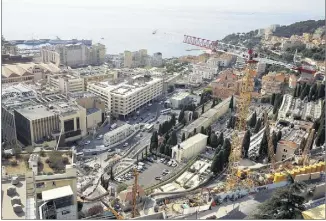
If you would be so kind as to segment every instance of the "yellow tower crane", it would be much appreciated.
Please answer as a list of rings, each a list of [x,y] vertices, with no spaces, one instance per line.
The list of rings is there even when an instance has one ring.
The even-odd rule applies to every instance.
[[[133,200],[132,219],[133,218],[135,218],[137,214],[137,201],[138,185],[138,174],[139,174],[136,169],[135,167],[134,172],[134,182],[132,194]]]
[[[239,162],[242,157],[242,140],[240,137],[239,132],[245,130],[246,126],[246,122],[248,115],[249,108],[251,101],[251,94],[253,91],[254,86],[253,79],[255,73],[253,65],[257,62],[253,60],[251,49],[249,52],[249,58],[247,62],[247,66],[244,77],[243,76],[241,86],[240,93],[240,97],[237,101],[237,118],[235,127],[233,133],[231,137],[231,149],[227,171],[226,190],[232,190],[239,186],[251,187],[254,184],[248,179],[242,180],[241,181],[237,175]]]

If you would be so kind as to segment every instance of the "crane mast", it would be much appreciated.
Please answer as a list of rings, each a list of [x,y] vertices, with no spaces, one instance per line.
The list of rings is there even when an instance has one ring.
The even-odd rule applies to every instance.
[[[133,198],[133,205],[132,214],[132,218],[135,218],[137,213],[137,200],[138,184],[138,173],[136,169],[134,169],[134,182],[132,194]]]
[[[245,71],[245,76],[242,78],[240,94],[240,98],[237,101],[237,118],[235,127],[231,139],[231,150],[229,158],[229,162],[227,170],[227,175],[226,188],[229,190],[235,189],[237,186],[242,185],[247,186],[252,186],[252,182],[248,179],[241,182],[237,176],[238,166],[239,162],[242,157],[242,140],[240,137],[239,132],[245,130],[246,126],[246,122],[249,108],[251,100],[251,95],[254,86],[252,80],[254,73],[254,66],[255,62],[252,55],[252,50],[249,50],[248,55],[249,53],[249,59],[247,62],[247,67]]]
[[[274,146],[271,139],[270,132],[270,127],[268,119],[268,114],[266,110],[264,113],[264,115],[265,131],[267,139],[268,145],[268,156],[270,160],[271,164],[271,167],[272,171],[275,171],[275,162],[276,162],[274,150]]]

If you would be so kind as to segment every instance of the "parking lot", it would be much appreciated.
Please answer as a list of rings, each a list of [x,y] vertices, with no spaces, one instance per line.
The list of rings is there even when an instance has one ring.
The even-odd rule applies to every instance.
[[[146,169],[139,173],[138,180],[138,184],[144,187],[145,188],[163,181],[157,180],[154,178],[157,177],[159,176],[163,178],[161,179],[164,180],[164,176],[165,177],[168,175],[162,176],[163,170],[169,170],[170,174],[171,173],[178,167],[175,167],[169,166],[160,162],[160,158],[157,159],[159,160],[157,160],[152,163],[148,161],[144,161],[145,167]],[[134,179],[124,181],[127,185],[131,185],[134,183]]]

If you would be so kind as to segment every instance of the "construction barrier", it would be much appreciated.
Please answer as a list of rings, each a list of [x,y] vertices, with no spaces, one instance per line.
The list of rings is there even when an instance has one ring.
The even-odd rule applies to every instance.
[[[320,172],[314,172],[316,173],[311,173],[311,177],[312,181],[314,179],[319,179],[321,176]]]
[[[295,181],[306,181],[310,179],[310,174],[300,174],[302,175],[298,175],[295,177]]]

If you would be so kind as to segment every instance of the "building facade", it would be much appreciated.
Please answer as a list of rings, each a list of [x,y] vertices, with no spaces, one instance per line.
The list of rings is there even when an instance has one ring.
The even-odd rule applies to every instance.
[[[189,96],[190,94],[186,92],[185,93],[181,93],[177,94],[170,98],[170,103],[172,108],[174,109],[178,109],[184,107],[184,106],[189,104],[191,100],[190,96]]]
[[[40,80],[47,79],[48,76],[55,75],[60,73],[60,68],[59,68],[55,65],[51,63],[35,63],[29,62],[31,63],[19,63],[2,65],[1,82],[4,83],[32,83]]]
[[[117,116],[121,116],[125,117],[135,111],[142,106],[146,104],[156,98],[162,94],[163,86],[163,78],[154,78],[147,76],[137,75],[132,77],[126,81],[122,83],[116,84],[110,84],[107,82],[95,83],[91,83],[87,85],[87,90],[92,93],[99,96],[105,103],[108,112]]]
[[[62,75],[52,76],[49,77],[48,80],[49,85],[55,88],[59,89],[59,91],[63,94],[71,93],[80,92],[84,91],[85,86],[84,83],[84,78],[77,77],[67,74],[66,75]]]
[[[139,130],[139,125],[133,125],[125,124],[105,134],[103,139],[103,143],[105,146],[109,146],[114,145],[120,142],[129,136],[137,130]]]
[[[261,94],[264,95],[270,95],[274,93],[276,94],[281,93],[282,93],[284,88],[285,82],[285,74],[283,73],[269,73],[269,74],[262,77],[262,85]]]
[[[95,44],[90,47],[86,45],[80,43],[78,44],[59,45],[53,46],[46,46],[41,49],[41,56],[43,61],[51,62],[57,65],[62,65],[72,67],[76,67],[88,65],[100,65],[104,63],[105,56],[106,50],[105,46],[101,44]]]
[[[208,136],[200,133],[197,134],[189,138],[183,142],[173,147],[172,148],[172,159],[173,159],[179,162],[183,162],[184,160],[188,160],[195,156],[196,156],[206,148]]]

